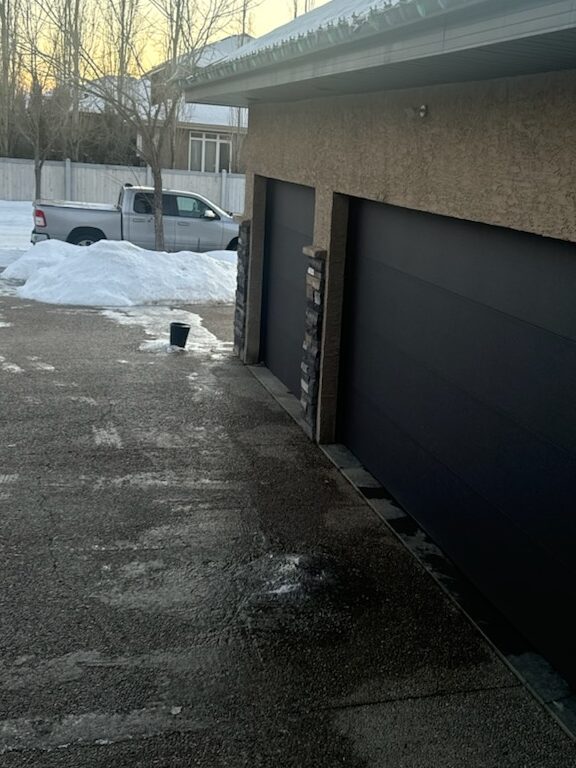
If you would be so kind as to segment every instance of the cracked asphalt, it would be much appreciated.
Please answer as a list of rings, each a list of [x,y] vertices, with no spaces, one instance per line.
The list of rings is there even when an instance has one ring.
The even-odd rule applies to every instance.
[[[139,325],[120,325],[96,310],[30,304],[0,296],[0,431],[0,766],[4,768],[189,767],[218,768],[431,768],[574,768],[576,746],[507,668],[482,637],[265,390],[229,352],[231,307],[191,307],[215,340],[185,354],[167,354],[156,345],[140,346],[146,337]]]

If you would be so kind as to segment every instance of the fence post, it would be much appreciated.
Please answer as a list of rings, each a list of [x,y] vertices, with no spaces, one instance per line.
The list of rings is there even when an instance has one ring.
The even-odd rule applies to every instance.
[[[64,170],[65,174],[64,185],[64,198],[67,200],[73,200],[72,177],[72,166],[70,158],[66,158],[64,162],[65,166]]]
[[[227,203],[227,192],[228,172],[224,169],[222,169],[221,174],[220,202],[220,205],[224,210],[228,210]]]

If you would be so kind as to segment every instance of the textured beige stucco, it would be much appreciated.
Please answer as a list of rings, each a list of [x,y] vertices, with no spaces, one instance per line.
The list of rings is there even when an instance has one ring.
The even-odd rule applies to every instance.
[[[329,248],[333,192],[363,197],[430,212],[479,221],[576,241],[576,71],[345,97],[326,97],[313,101],[279,104],[257,105],[250,109],[249,135],[244,148],[244,158],[249,172],[315,187],[317,196],[315,246]],[[410,115],[411,109],[426,103],[430,114],[424,120]],[[252,205],[248,194],[248,215]]]

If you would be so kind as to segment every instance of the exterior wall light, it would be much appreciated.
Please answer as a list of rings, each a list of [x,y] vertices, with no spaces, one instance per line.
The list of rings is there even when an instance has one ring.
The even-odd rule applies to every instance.
[[[428,105],[424,104],[417,106],[409,107],[405,109],[405,113],[408,118],[413,119],[417,118],[424,119],[429,116],[429,110]]]

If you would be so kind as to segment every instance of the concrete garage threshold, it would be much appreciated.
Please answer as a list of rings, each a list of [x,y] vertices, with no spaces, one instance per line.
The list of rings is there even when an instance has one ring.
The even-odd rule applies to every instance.
[[[36,304],[0,296],[0,385],[3,399],[0,426],[0,618],[0,765],[4,768],[351,768],[572,768],[576,762],[575,745],[385,524],[229,350],[231,308],[187,307],[213,335],[184,354],[167,354],[136,324],[117,323],[97,310]]]
[[[318,446],[366,502],[431,576],[442,591],[453,601],[525,687],[572,739],[576,740],[576,697],[565,680],[515,629],[482,595],[441,549],[429,537],[413,517],[408,514],[370,472],[366,470],[346,446],[338,443]],[[308,437],[312,439],[311,430],[302,413],[300,402],[270,370],[262,365],[248,366],[254,376],[287,412]]]

